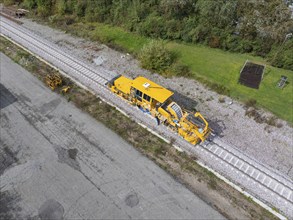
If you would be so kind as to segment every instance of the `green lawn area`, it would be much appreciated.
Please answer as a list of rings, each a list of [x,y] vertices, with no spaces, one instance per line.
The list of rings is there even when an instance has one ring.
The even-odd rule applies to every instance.
[[[245,101],[249,99],[255,99],[259,105],[272,112],[279,117],[284,119],[292,123],[293,121],[292,109],[293,105],[293,71],[276,68],[266,64],[266,63],[262,58],[244,54],[238,54],[222,51],[223,50],[209,48],[201,45],[196,45],[171,42],[167,45],[169,49],[173,50],[179,53],[180,61],[190,67],[195,77],[202,77],[212,82],[224,85],[226,87],[230,90],[230,96],[238,99],[242,101]],[[259,90],[254,89],[243,86],[237,83],[240,71],[246,60],[248,60],[266,65],[265,70],[264,77],[260,85]],[[282,75],[287,75],[289,84],[288,84],[282,89],[277,88],[277,84],[281,76]]]
[[[84,37],[85,36],[90,37],[90,39],[99,41],[115,47],[117,46],[131,53],[138,53],[143,46],[151,40],[151,39],[132,33],[126,31],[119,27],[114,27],[110,25],[98,23],[77,23],[70,26],[69,25],[69,32],[73,31],[76,35]],[[80,32],[80,30],[85,30],[84,32]],[[73,28],[73,30],[70,29]]]
[[[172,42],[168,42],[167,47],[178,54],[178,61],[189,66],[195,79],[202,78],[210,82],[223,85],[230,90],[230,96],[239,100],[244,101],[251,99],[256,99],[258,105],[272,112],[279,117],[293,123],[293,115],[292,111],[293,103],[293,71],[275,68],[266,64],[264,77],[261,83],[259,90],[248,88],[237,83],[240,71],[246,60],[259,63],[267,64],[261,57],[257,57],[245,54],[238,54],[211,48],[201,45],[188,44]],[[97,40],[109,44],[113,46],[117,46],[131,53],[137,54],[143,46],[151,40],[151,39],[128,32],[121,28],[98,23],[76,23],[69,26],[69,32],[73,32],[82,37],[86,36],[93,40]],[[283,90],[276,87],[281,75],[287,75],[289,83]],[[85,30],[82,32],[79,30]]]

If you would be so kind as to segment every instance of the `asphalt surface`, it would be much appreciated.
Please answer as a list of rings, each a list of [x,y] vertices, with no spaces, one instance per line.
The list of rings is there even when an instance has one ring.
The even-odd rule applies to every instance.
[[[140,219],[144,218],[153,219],[224,219],[221,215],[165,172],[138,152],[130,145],[106,127],[78,109],[61,97],[53,93],[38,80],[3,54],[1,54],[0,103],[0,115],[1,119],[0,128],[0,218],[24,218],[45,219],[49,218],[58,219],[66,218],[91,219],[105,218],[110,219]]]

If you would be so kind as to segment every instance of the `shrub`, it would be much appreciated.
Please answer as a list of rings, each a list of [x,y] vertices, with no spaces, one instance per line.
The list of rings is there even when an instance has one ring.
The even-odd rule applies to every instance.
[[[177,63],[176,63],[172,65],[171,70],[172,75],[184,77],[191,77],[192,75],[192,73],[189,67],[183,64]]]
[[[154,38],[166,38],[165,23],[163,18],[157,15],[155,14],[157,13],[153,13],[149,15],[144,22],[141,22],[138,28],[138,32],[143,35]]]
[[[219,103],[224,103],[225,101],[225,97],[221,96],[218,98]]]
[[[139,58],[141,66],[146,69],[153,71],[156,71],[160,73],[164,73],[172,64],[174,62],[175,58],[174,54],[165,48],[163,41],[156,41],[152,40],[149,44],[145,45],[141,50],[139,54]]]
[[[255,106],[257,102],[255,99],[247,99],[249,100],[245,101],[245,107],[247,108],[251,107],[255,107]]]
[[[216,83],[212,83],[209,85],[207,86],[210,86],[211,89],[215,91],[219,94],[225,95],[229,95],[230,92],[228,88],[227,88],[223,85],[218,84]]]
[[[210,37],[209,42],[210,43],[208,43],[211,48],[219,48],[220,44],[220,40],[219,37],[215,36],[211,36],[213,37]]]
[[[14,0],[3,0],[4,5],[12,5],[16,2]]]

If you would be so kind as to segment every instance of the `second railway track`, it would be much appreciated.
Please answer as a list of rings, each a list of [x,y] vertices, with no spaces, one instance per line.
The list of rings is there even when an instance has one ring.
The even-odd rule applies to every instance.
[[[241,185],[241,187],[246,189],[256,197],[266,203],[276,207],[288,216],[293,217],[293,192],[293,184],[290,179],[268,168],[229,146],[224,144],[216,138],[213,142],[208,142],[197,147],[191,145],[178,136],[175,136],[176,144],[189,153],[198,153],[203,161],[214,169],[223,174],[234,182]],[[1,18],[1,34],[20,44],[28,50],[55,66],[86,86],[92,88],[97,86],[97,94],[106,99],[128,113],[132,117],[136,117],[136,122],[141,122],[167,138],[174,137],[174,133],[159,126],[155,127],[152,123],[147,121],[149,118],[141,118],[142,112],[135,113],[136,109],[124,102],[107,90],[105,83],[115,76],[107,71],[99,72],[73,56],[61,50],[56,46],[40,37],[2,17]]]

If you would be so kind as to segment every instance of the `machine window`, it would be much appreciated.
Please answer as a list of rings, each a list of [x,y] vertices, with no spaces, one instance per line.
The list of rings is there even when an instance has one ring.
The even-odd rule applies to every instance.
[[[151,98],[151,97],[145,94],[143,95],[143,99],[144,99],[149,102],[150,102]]]
[[[142,92],[138,90],[136,90],[136,96],[141,97],[142,97]]]

